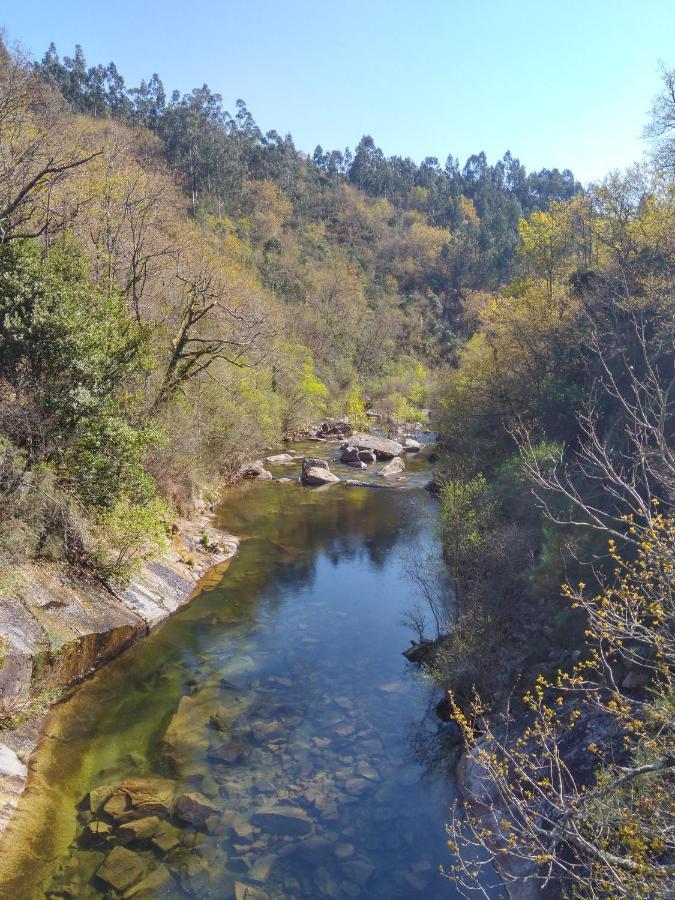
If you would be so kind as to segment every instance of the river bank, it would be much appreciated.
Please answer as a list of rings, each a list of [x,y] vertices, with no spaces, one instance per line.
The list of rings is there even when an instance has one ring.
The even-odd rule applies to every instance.
[[[408,633],[401,620],[413,590],[406,578],[402,552],[433,552],[435,503],[423,488],[429,465],[413,460],[395,490],[373,491],[339,485],[305,490],[296,483],[251,482],[230,489],[214,523],[226,532],[239,534],[243,540],[226,578],[211,579],[195,600],[85,684],[50,716],[28,795],[12,828],[12,851],[2,854],[3,887],[23,897],[39,875],[55,896],[98,897],[103,885],[98,869],[127,830],[105,810],[93,818],[109,836],[95,846],[85,844],[83,828],[91,830],[88,793],[100,786],[138,783],[138,779],[169,779],[177,807],[162,828],[171,830],[173,849],[163,852],[142,840],[125,844],[144,873],[169,872],[170,896],[199,895],[201,879],[217,884],[224,897],[237,890],[263,891],[257,878],[265,877],[264,896],[323,896],[337,884],[338,896],[447,896],[449,885],[434,868],[447,852],[443,830],[448,803],[454,794],[452,768],[441,750],[445,727],[433,714],[438,691],[410,668],[401,655]],[[305,833],[302,837],[270,833],[267,807],[293,807]],[[215,818],[206,825],[185,824],[183,793],[205,796]],[[243,749],[235,761],[221,745],[236,736]],[[323,448],[342,477],[352,470],[335,460],[337,448]]]
[[[75,685],[119,655],[193,597],[198,581],[212,568],[221,573],[237,551],[239,539],[212,527],[212,515],[203,515],[191,521],[178,520],[165,556],[146,563],[123,590],[114,592],[95,580],[74,574],[52,563],[14,571],[15,594],[0,596],[0,635],[3,639],[0,673],[0,699],[4,717],[14,716],[18,726],[0,731],[0,840],[28,781],[30,757],[37,747],[44,721],[53,703],[63,698]]]

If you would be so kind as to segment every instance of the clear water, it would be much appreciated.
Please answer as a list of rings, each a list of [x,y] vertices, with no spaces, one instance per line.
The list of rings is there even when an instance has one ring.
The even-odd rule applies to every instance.
[[[158,883],[135,896],[246,898],[451,898],[459,894],[438,868],[451,863],[444,826],[454,795],[452,755],[444,745],[444,726],[433,714],[438,694],[401,655],[411,635],[401,620],[415,593],[406,575],[403,555],[428,553],[435,541],[435,501],[418,486],[429,476],[422,459],[410,465],[406,483],[391,491],[356,488],[303,489],[296,483],[253,483],[232,489],[218,514],[221,526],[242,538],[240,550],[226,572],[211,573],[198,597],[148,638],[100,672],[52,714],[35,773],[0,860],[2,897],[122,897],[95,874],[120,836],[119,826],[104,813],[89,812],[88,791],[132,777],[166,777],[176,792],[200,792],[214,807],[206,822],[198,826],[176,820],[161,827],[175,846],[159,848],[146,838],[127,845],[143,873],[160,873]],[[255,815],[271,807],[300,816],[303,834],[289,834]],[[84,830],[91,820],[109,823],[111,834],[93,841]],[[237,751],[227,763],[212,755],[222,745]]]

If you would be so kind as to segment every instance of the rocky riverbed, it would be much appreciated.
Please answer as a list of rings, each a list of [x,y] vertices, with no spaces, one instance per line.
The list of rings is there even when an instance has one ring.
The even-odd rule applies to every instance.
[[[243,537],[239,552],[223,580],[214,579],[193,603],[79,689],[74,698],[50,717],[29,792],[12,827],[13,852],[0,848],[0,886],[19,897],[38,886],[46,897],[160,896],[285,897],[453,897],[453,888],[439,873],[439,865],[449,862],[444,830],[445,813],[453,795],[454,758],[445,754],[445,726],[433,713],[438,696],[400,656],[409,634],[400,621],[414,589],[406,580],[403,551],[426,552],[434,542],[434,500],[416,486],[428,477],[421,462],[406,473],[405,490],[365,491],[336,486],[303,489],[296,484],[245,483],[231,491],[216,524]],[[329,465],[340,472],[337,446]]]

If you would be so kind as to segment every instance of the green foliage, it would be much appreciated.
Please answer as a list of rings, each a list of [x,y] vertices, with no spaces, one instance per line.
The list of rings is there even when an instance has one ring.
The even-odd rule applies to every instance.
[[[168,545],[167,533],[170,514],[168,506],[161,499],[155,498],[144,504],[133,503],[124,497],[98,517],[99,533],[99,542],[91,555],[98,571],[105,577],[123,585],[127,583],[143,559],[154,556]]]
[[[273,373],[273,388],[279,405],[282,427],[285,432],[306,424],[309,420],[318,418],[322,413],[328,396],[328,390],[315,373],[311,350],[301,345],[283,341],[277,343]]]
[[[135,426],[139,402],[127,393],[126,386],[145,372],[149,364],[147,333],[132,323],[119,296],[108,294],[90,283],[83,259],[69,240],[53,248],[44,260],[36,246],[24,241],[0,246],[0,378],[11,389],[8,436],[25,452],[30,463],[48,462],[55,466],[60,480],[83,504],[98,507],[114,503],[118,493],[137,491],[141,500],[149,491],[143,486],[142,459],[152,432]]]
[[[457,478],[451,478],[442,485],[440,492],[440,511],[441,529],[444,551],[452,572],[456,595],[459,597],[486,544],[489,527],[493,520],[496,504],[484,475],[480,474],[468,480]]]
[[[1,403],[5,435],[1,437],[2,493],[7,513],[0,529],[0,544],[8,551],[72,557],[85,553],[86,527],[80,519],[80,510],[90,510],[93,517],[107,522],[114,532],[113,543],[119,542],[119,511],[121,503],[133,523],[129,531],[138,535],[146,504],[152,505],[156,485],[143,467],[148,449],[157,436],[157,427],[141,424],[139,399],[129,389],[150,367],[147,331],[129,319],[122,297],[91,284],[83,258],[71,240],[66,239],[43,256],[36,245],[24,240],[0,246],[0,384],[5,386]],[[128,542],[121,554],[123,561],[131,552]]]
[[[348,391],[345,397],[344,404],[344,410],[354,431],[360,431],[366,428],[368,420],[366,413],[366,405],[358,385],[353,385]]]

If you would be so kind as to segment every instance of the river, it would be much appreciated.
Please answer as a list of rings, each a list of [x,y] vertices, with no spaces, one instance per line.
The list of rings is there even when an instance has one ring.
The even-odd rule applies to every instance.
[[[436,502],[421,486],[430,475],[423,455],[408,462],[406,477],[396,488],[378,490],[340,485],[308,490],[295,483],[250,482],[230,489],[217,513],[217,524],[243,539],[233,562],[208,574],[197,597],[157,630],[80,687],[71,700],[51,712],[32,779],[2,851],[0,894],[15,897],[95,897],[340,898],[452,898],[460,895],[438,868],[452,863],[444,827],[455,794],[453,757],[446,746],[446,728],[433,713],[439,694],[401,654],[412,634],[402,621],[416,594],[405,561],[435,551]],[[163,807],[162,790],[182,799],[170,818]],[[354,471],[330,462],[340,477],[354,477]],[[296,469],[275,471],[276,475],[297,475]],[[337,455],[329,444],[320,452]]]

